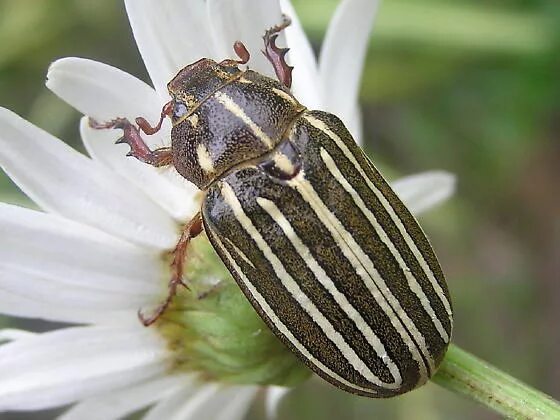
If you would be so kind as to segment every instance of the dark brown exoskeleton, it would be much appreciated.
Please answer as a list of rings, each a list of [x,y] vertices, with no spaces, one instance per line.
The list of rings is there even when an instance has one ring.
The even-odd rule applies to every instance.
[[[248,63],[250,55],[242,42],[236,41],[233,47],[240,60],[227,59],[218,63],[211,59],[204,58],[182,69],[168,84],[168,90],[172,99],[163,106],[159,122],[154,128],[142,117],[136,118],[137,127],[123,117],[103,124],[90,119],[90,127],[97,129],[122,129],[124,134],[116,143],[126,143],[132,148],[127,155],[156,167],[174,166],[177,172],[205,192],[217,180],[236,168],[254,160],[260,160],[260,164],[272,171],[281,171],[269,155],[278,145],[296,116],[305,109],[290,94],[292,67],[287,65],[285,58],[288,48],[278,48],[275,42],[279,32],[291,23],[285,15],[282,23],[267,30],[264,36],[264,54],[272,64],[279,81],[274,80],[251,70],[241,70],[238,66]],[[186,225],[173,252],[172,275],[166,300],[160,304],[153,314],[147,317],[139,311],[139,317],[143,324],[148,326],[155,322],[167,308],[180,285],[189,287],[183,280],[183,268],[189,241],[204,230],[201,213],[197,213]],[[151,136],[159,131],[166,116],[172,119],[171,146],[150,150],[142,138],[140,131]]]
[[[124,129],[124,136],[119,142],[130,144],[132,156],[154,166],[173,165],[179,173],[204,191],[201,210],[186,226],[174,251],[168,297],[150,317],[139,316],[145,325],[154,323],[169,305],[182,281],[183,266],[189,241],[204,229],[210,242],[254,308],[275,334],[315,372],[342,389],[370,397],[389,397],[406,392],[426,382],[437,369],[450,341],[453,323],[451,303],[444,276],[431,246],[416,220],[356,143],[339,118],[326,112],[305,109],[290,92],[291,70],[284,58],[287,50],[276,47],[277,34],[290,23],[286,21],[270,29],[264,35],[265,54],[274,67],[278,81],[238,66],[248,63],[249,53],[240,41],[233,45],[239,59],[219,62],[204,58],[184,68],[168,85],[171,100],[163,108],[159,123],[153,128],[142,118],[136,118],[137,127],[123,118],[104,124],[92,122],[93,127]],[[140,130],[149,135],[158,132],[166,115],[172,119],[171,146],[151,151],[140,137]]]

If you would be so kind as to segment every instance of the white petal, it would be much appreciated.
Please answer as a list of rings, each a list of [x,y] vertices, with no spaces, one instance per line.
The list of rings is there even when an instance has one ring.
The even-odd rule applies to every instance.
[[[140,52],[153,83],[160,96],[164,99],[168,95],[166,85],[180,69],[203,57],[212,58],[213,44],[209,29],[209,24],[206,13],[206,4],[204,0],[194,0],[190,1],[176,0],[159,1],[147,0],[125,0],[126,8],[132,29]]]
[[[88,309],[72,307],[59,303],[46,303],[40,300],[33,300],[24,295],[18,295],[0,290],[0,313],[7,315],[16,317],[44,319],[50,321],[80,324],[86,324],[91,323],[112,325],[116,322],[128,322],[131,320],[137,320],[137,310],[131,311],[101,311],[94,309]]]
[[[34,269],[27,270],[21,266],[1,265],[0,270],[0,289],[8,293],[24,297],[28,299],[41,302],[45,304],[62,305],[67,308],[86,309],[102,311],[127,309],[131,310],[139,308],[152,301],[148,296],[138,296],[131,293],[121,293],[95,290],[95,287],[82,287],[65,284],[64,280],[54,279]]]
[[[142,81],[129,74],[109,65],[92,60],[74,57],[68,57],[57,60],[50,65],[47,75],[46,86],[56,94],[83,114],[90,116],[99,121],[107,121],[119,117],[126,117],[132,120],[138,116],[142,116],[153,122],[159,120],[161,102],[155,90]],[[148,136],[147,140],[153,138]]]
[[[304,105],[311,109],[322,109],[322,98],[319,83],[319,75],[316,57],[309,41],[305,34],[297,15],[289,0],[280,0],[281,11],[288,16],[292,22],[290,26],[284,31],[287,44],[290,50],[287,56],[288,63],[294,66],[292,76],[293,80],[292,87],[292,91],[297,99]]]
[[[261,52],[263,45],[262,37],[267,29],[282,22],[280,7],[277,0],[207,0],[209,22],[216,48],[215,54],[217,59],[236,58],[233,51],[233,43],[238,40],[243,42],[251,55],[249,67],[263,74],[275,77],[273,68]],[[280,34],[277,41],[279,46],[285,45],[284,34]]]
[[[137,309],[151,305],[158,296],[164,296],[166,270],[158,253],[141,248],[92,228],[57,216],[6,204],[0,202],[0,312],[16,316],[76,323],[113,321],[122,317],[135,320]]]
[[[403,202],[413,214],[417,215],[431,208],[436,206],[447,199],[453,194],[455,189],[456,179],[454,175],[444,171],[429,171],[399,179],[391,183],[391,186]]]
[[[363,145],[364,141],[363,136],[362,111],[358,103],[356,101],[352,114],[347,117],[345,124],[347,128],[352,135],[354,139],[359,145]]]
[[[211,420],[238,420],[242,419],[248,410],[258,388],[253,386],[231,386],[225,387],[215,384],[204,385],[194,394],[188,398],[184,392],[179,392],[170,398],[155,406],[143,420],[157,420],[161,419],[172,420],[196,420],[200,419]]]
[[[180,376],[169,376],[145,382],[135,386],[126,388],[96,397],[91,398],[79,403],[59,417],[58,420],[117,420],[151,405],[160,400],[167,398],[179,389],[184,389],[190,380],[184,375]]]
[[[224,393],[229,393],[225,397],[226,400],[224,404],[216,414],[216,420],[242,420],[246,415],[258,391],[258,387],[254,386],[244,386],[242,387],[235,387],[235,389],[229,390],[224,390]]]
[[[161,374],[166,370],[169,356],[165,343],[154,329],[147,329],[139,325],[134,327],[82,327],[70,328],[42,334],[3,345],[0,349],[0,410],[34,410],[55,407],[116,389],[130,386]]]
[[[170,397],[162,401],[151,408],[143,420],[158,420],[162,419],[171,420],[188,420],[195,417],[191,414],[196,411],[199,406],[203,406],[210,401],[214,401],[213,396],[218,395],[219,385],[213,384],[208,385],[201,385],[197,390],[194,386],[185,390],[180,390],[176,392]],[[205,414],[202,418],[210,420]]]
[[[266,413],[268,420],[275,420],[278,416],[278,407],[280,403],[284,398],[292,389],[292,388],[277,386],[271,386],[267,388],[265,405]]]
[[[155,168],[142,163],[135,159],[126,156],[126,148],[119,147],[114,144],[116,132],[95,130],[89,127],[88,121],[85,116],[81,121],[80,126],[81,136],[90,155],[106,164],[139,188],[155,202],[161,206],[176,219],[184,222],[189,220],[200,208],[200,204],[196,198],[198,188],[181,176],[172,168]],[[161,147],[162,142],[155,147]]]
[[[118,117],[124,117],[132,121],[140,115],[154,124],[159,119],[161,108],[160,99],[153,89],[138,79],[114,67],[91,60],[76,58],[65,58],[56,61],[50,66],[46,84],[48,88],[83,114],[100,121],[108,121]],[[142,163],[135,159],[126,157],[127,146],[117,146],[113,143],[122,133],[118,130],[92,130],[84,118],[81,124],[81,133],[87,150],[93,158],[102,162],[129,180],[177,218],[184,219],[191,215],[194,205],[193,195],[197,190],[193,185],[187,182],[174,171],[158,169]],[[156,148],[170,143],[170,123],[166,120],[160,132],[151,136],[143,135],[149,147]]]
[[[30,277],[51,281],[61,287],[68,286],[88,289],[92,292],[102,292],[128,296],[148,296],[158,293],[164,276],[164,264],[159,253],[152,252],[111,236],[93,228],[56,216],[0,202],[0,270],[22,274],[18,278],[20,285],[13,292],[26,292],[30,285],[21,280]],[[5,283],[3,278],[0,287],[4,289]]]
[[[15,341],[24,338],[28,338],[32,336],[36,335],[36,333],[18,329],[0,329],[0,344],[9,341]]]
[[[332,19],[326,34],[320,56],[319,66],[321,89],[324,95],[323,109],[340,117],[354,136],[358,134],[352,131],[354,125],[352,120],[356,105],[363,64],[371,30],[379,0],[345,0],[340,3]]]
[[[77,152],[59,140],[6,109],[0,108],[0,165],[23,191],[40,206],[44,209],[84,223],[138,243],[160,248],[171,248],[176,241],[177,235],[177,226],[164,210],[155,204],[139,190],[133,187],[123,178]]]

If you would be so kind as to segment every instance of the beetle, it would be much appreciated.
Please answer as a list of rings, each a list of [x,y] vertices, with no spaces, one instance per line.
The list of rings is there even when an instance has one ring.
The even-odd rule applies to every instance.
[[[102,124],[90,119],[90,126],[99,129],[123,129],[124,135],[116,143],[127,143],[131,148],[129,155],[153,166],[173,166],[184,177],[198,186],[205,193],[200,211],[186,226],[173,253],[168,297],[149,318],[138,312],[144,325],[151,325],[166,310],[181,284],[186,251],[190,240],[203,231],[256,311],[280,339],[314,371],[328,381],[346,391],[370,397],[387,397],[402,394],[424,383],[434,374],[448,347],[452,331],[452,307],[444,276],[431,246],[418,223],[351,136],[337,116],[305,107],[290,93],[292,68],[284,60],[288,49],[276,46],[277,35],[290,24],[288,17],[264,33],[264,52],[276,72],[277,80],[239,66],[247,63],[251,55],[239,40],[233,46],[239,59],[214,60],[203,58],[184,68],[167,84],[171,100],[163,107],[158,124],[154,127],[139,116],[135,125],[122,117]],[[172,118],[171,146],[150,151],[140,134],[152,134],[159,130],[165,117]]]

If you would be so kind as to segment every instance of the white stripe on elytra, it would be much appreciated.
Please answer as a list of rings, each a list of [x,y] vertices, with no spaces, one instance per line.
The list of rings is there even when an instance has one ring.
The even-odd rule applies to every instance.
[[[256,267],[254,265],[246,255],[230,240],[227,238],[224,239],[228,242],[228,244],[231,246],[241,259],[245,261],[245,263],[252,267],[254,270]]]
[[[379,200],[396,225],[405,241],[430,281],[434,289],[444,306],[449,318],[450,323],[452,323],[452,313],[450,304],[442,288],[435,278],[433,273],[425,259],[406,229],[390,203],[369,178],[351,151],[337,134],[336,134],[322,121],[309,115],[303,117],[312,125],[316,128],[326,133],[336,144],[350,162],[354,165],[369,187]]]
[[[299,237],[289,222],[274,202],[259,196],[256,201],[270,216],[280,227],[284,233],[296,250],[298,254],[304,261],[306,266],[310,268],[318,282],[330,293],[339,306],[354,323],[359,331],[362,333],[370,345],[386,365],[395,380],[394,382],[397,388],[402,384],[402,379],[398,368],[387,354],[385,347],[378,337],[356,309],[350,304],[345,295],[339,291],[334,283],[324,270],[315,259],[308,248]]]
[[[370,258],[362,249],[336,216],[331,212],[318,195],[311,184],[306,180],[303,169],[296,177],[286,183],[298,191],[303,199],[307,202],[331,234],[338,247],[353,267],[356,274],[361,277],[365,285],[390,320],[395,329],[407,344],[413,359],[419,364],[420,380],[427,377],[427,368],[418,351],[420,350],[426,359],[432,372],[435,368],[431,355],[427,348],[424,336],[419,331],[390,290],[382,276],[378,272]],[[409,339],[409,332],[417,342],[418,347]],[[397,316],[391,316],[394,310]],[[402,322],[406,328],[403,328]]]
[[[199,143],[196,150],[198,163],[201,168],[204,171],[209,174],[214,172],[215,170],[212,159],[208,150],[204,144]]]
[[[241,225],[270,263],[277,277],[285,288],[298,303],[310,316],[317,325],[322,329],[325,334],[335,345],[346,359],[354,368],[358,372],[367,380],[372,383],[382,387],[387,387],[368,367],[348,344],[344,338],[333,326],[329,321],[302,290],[285,268],[256,228],[250,218],[246,215],[231,186],[223,181],[221,191],[225,201],[231,208],[237,220]],[[270,319],[276,324],[279,320],[276,315]]]
[[[345,178],[338,168],[331,155],[322,147],[320,153],[321,157],[327,168],[333,176],[339,183],[351,196],[355,204],[366,217],[382,241],[388,248],[398,263],[407,280],[410,290],[417,295],[424,309],[431,319],[435,327],[446,344],[449,340],[449,336],[433,309],[430,302],[417,280],[404,260],[402,256],[390,239],[385,231],[378,221],[374,214],[371,212],[357,192]]]
[[[213,241],[221,250],[238,276],[249,291],[259,306],[279,331],[301,353],[304,358],[310,362],[327,375],[348,388],[367,393],[371,395],[378,395],[374,389],[361,387],[348,381],[326,366],[319,360],[313,356],[301,342],[294,336],[290,330],[278,317],[272,308],[268,304],[266,300],[253,285],[220,240],[218,235],[211,234]]]
[[[219,103],[220,103],[229,111],[244,122],[251,130],[255,136],[261,140],[269,149],[273,149],[273,142],[271,138],[265,133],[261,129],[243,110],[235,101],[226,94],[222,92],[218,91],[214,93],[214,96]]]

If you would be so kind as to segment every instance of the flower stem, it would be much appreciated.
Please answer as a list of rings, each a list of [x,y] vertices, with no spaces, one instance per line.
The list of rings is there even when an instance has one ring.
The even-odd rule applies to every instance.
[[[560,419],[560,403],[543,393],[534,389],[454,345],[450,345],[447,354],[438,371],[432,380],[436,383],[452,391],[462,394],[479,402],[505,416],[513,418],[540,419]]]

